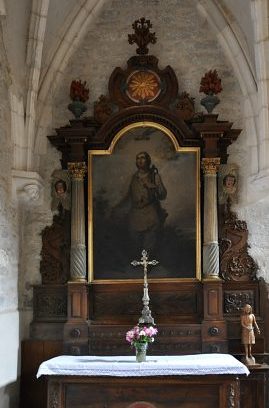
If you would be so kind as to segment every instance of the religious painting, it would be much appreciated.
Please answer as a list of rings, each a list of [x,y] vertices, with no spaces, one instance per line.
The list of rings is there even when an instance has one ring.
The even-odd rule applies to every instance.
[[[89,153],[89,281],[101,281],[134,280],[143,278],[143,270],[130,265],[133,260],[140,260],[143,248],[147,251],[149,258],[158,260],[158,265],[149,269],[148,277],[153,280],[196,279],[200,277],[200,261],[199,154],[199,148],[182,148],[168,129],[154,123],[146,124],[139,123],[128,126],[115,136],[112,146],[107,151],[96,150]]]

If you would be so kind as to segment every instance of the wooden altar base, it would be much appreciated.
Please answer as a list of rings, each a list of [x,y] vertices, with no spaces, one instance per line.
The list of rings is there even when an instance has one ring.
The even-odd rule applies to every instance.
[[[47,408],[55,407],[60,408],[115,408],[130,407],[135,408],[135,403],[140,401],[139,408],[152,408],[156,407],[161,408],[175,408],[180,406],[182,408],[240,408],[240,389],[238,376],[234,375],[202,375],[198,376],[178,376],[138,377],[121,378],[123,377],[96,377],[74,376],[48,376],[48,397]]]

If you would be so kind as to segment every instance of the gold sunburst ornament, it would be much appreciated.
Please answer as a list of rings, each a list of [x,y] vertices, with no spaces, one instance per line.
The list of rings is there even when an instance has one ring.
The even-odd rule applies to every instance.
[[[160,81],[158,77],[154,72],[150,71],[136,71],[128,78],[127,83],[127,94],[132,101],[137,102],[150,102],[154,100],[159,94],[161,90],[160,85]]]

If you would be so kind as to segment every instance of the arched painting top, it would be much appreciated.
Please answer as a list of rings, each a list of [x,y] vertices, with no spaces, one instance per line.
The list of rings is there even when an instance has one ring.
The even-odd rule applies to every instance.
[[[172,131],[155,122],[138,122],[128,125],[116,133],[108,149],[89,150],[89,196],[89,280],[94,283],[112,283],[122,281],[134,282],[143,279],[142,273],[130,265],[132,260],[139,258],[143,249],[149,252],[150,257],[157,258],[160,263],[149,272],[149,279],[154,281],[197,280],[201,277],[200,255],[200,149],[196,147],[181,147]]]

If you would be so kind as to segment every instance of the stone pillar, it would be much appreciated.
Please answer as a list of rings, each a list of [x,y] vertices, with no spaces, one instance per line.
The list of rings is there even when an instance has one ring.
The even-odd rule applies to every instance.
[[[202,167],[204,174],[204,231],[203,254],[203,275],[204,279],[219,279],[219,257],[218,234],[217,202],[217,178],[216,178],[218,167],[220,163],[220,158],[204,158],[202,161]]]
[[[70,266],[70,276],[72,282],[86,282],[86,257],[85,234],[85,223],[84,178],[86,171],[86,166],[85,162],[68,162],[68,169],[71,175],[72,181],[72,199],[71,222],[71,243]]]

